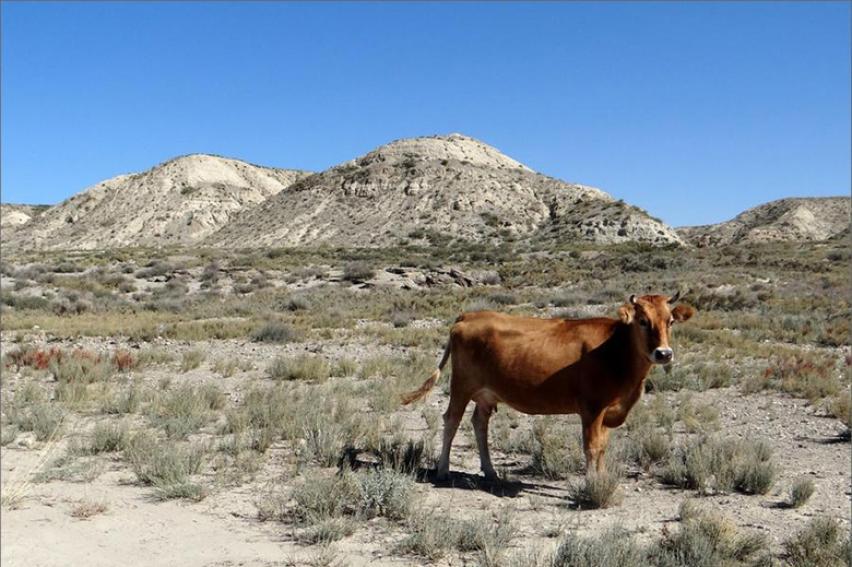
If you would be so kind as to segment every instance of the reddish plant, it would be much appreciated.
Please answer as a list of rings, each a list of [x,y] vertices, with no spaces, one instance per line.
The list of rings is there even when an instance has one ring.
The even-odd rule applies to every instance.
[[[137,363],[137,361],[130,351],[123,350],[116,350],[113,354],[112,359],[112,363],[118,371],[126,371],[135,367]]]

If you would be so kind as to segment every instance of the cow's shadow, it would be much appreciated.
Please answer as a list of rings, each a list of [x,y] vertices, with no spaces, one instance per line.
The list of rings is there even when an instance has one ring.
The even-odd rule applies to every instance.
[[[534,483],[516,479],[499,478],[495,479],[487,479],[481,474],[475,474],[452,470],[446,478],[438,479],[436,470],[432,468],[418,467],[414,470],[404,470],[400,471],[412,476],[417,482],[432,484],[435,488],[442,489],[446,488],[479,491],[500,497],[516,497],[522,494],[531,494],[546,497],[558,497],[554,492],[560,491],[559,487],[541,483]],[[341,459],[338,464],[339,472],[348,469],[352,470],[369,469],[377,470],[382,468],[381,464],[375,461],[350,455],[345,459]],[[523,473],[525,469],[507,471],[512,474]]]
[[[487,479],[481,474],[474,474],[458,471],[451,471],[446,478],[438,479],[436,469],[420,469],[418,477],[423,482],[427,482],[439,489],[447,488],[478,491],[485,492],[498,497],[516,497],[523,493],[530,493],[545,496],[553,496],[543,491],[549,488],[555,490],[556,488],[515,479]]]

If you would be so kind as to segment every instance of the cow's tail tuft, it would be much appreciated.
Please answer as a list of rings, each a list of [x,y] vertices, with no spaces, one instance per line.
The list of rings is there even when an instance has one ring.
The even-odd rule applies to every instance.
[[[436,370],[431,375],[418,389],[403,395],[401,399],[403,405],[407,405],[422,398],[434,387],[441,375],[442,371],[450,356],[451,348],[451,342],[448,342],[446,346],[441,360]]]

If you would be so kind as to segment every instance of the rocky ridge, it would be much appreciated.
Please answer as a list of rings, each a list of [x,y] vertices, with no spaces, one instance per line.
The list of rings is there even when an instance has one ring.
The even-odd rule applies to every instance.
[[[825,197],[823,198],[790,198],[773,201],[747,210],[727,222],[710,225],[677,228],[677,232],[686,241],[697,246],[717,246],[741,243],[752,243],[782,241],[818,241],[841,237],[849,231],[852,198],[846,197]]]
[[[292,246],[326,244],[340,246],[382,246],[454,239],[474,242],[528,239],[545,245],[560,241],[610,243],[637,241],[659,245],[683,243],[673,230],[636,207],[630,206],[593,187],[563,182],[536,172],[479,140],[458,134],[398,140],[318,174],[305,177],[252,210],[247,211],[204,241],[208,245],[229,247],[254,246]]]
[[[300,171],[257,166],[238,160],[203,154],[194,154],[169,160],[143,173],[121,175],[97,184],[52,207],[4,237],[4,245],[26,248],[61,249],[93,249],[133,246],[187,245],[196,243],[226,224],[240,211],[257,205],[308,174]]]

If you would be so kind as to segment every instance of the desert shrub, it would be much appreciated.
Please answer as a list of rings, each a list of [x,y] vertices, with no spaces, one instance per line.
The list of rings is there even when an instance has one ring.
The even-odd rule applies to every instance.
[[[670,457],[668,463],[657,473],[663,483],[695,489],[702,493],[736,490],[748,494],[766,494],[774,481],[777,469],[772,459],[771,450],[768,444],[762,441],[723,439],[703,436],[687,445],[676,448]]]
[[[804,505],[814,492],[815,488],[813,480],[807,477],[800,477],[793,482],[790,490],[789,501],[789,505],[794,508],[798,508]]]
[[[349,358],[340,358],[332,371],[332,375],[336,377],[346,377],[353,376],[358,372],[359,368],[358,363]]]
[[[206,353],[203,350],[195,348],[184,352],[181,358],[181,371],[186,372],[198,368],[206,357]]]
[[[84,268],[78,265],[71,262],[62,262],[52,267],[52,271],[55,273],[74,273],[83,272]]]
[[[146,267],[136,271],[135,276],[141,279],[151,279],[156,277],[163,276],[175,269],[167,263],[159,260],[153,260],[146,265]]]
[[[28,295],[16,295],[9,293],[1,293],[0,300],[3,304],[16,309],[37,311],[40,310],[47,310],[51,305],[51,301],[45,297]]]
[[[651,377],[646,383],[646,390],[667,391],[678,391],[684,388],[697,391],[702,391],[713,388],[721,388],[733,384],[733,371],[729,365],[704,362],[699,362],[688,365],[676,364],[663,372],[654,372]]]
[[[622,477],[619,467],[610,467],[611,470],[597,472],[591,471],[583,477],[581,481],[569,485],[569,497],[581,508],[590,509],[606,508],[618,503],[618,490]]]
[[[293,489],[292,496],[297,505],[295,513],[299,519],[310,524],[329,519],[355,513],[359,496],[359,487],[353,473],[347,473],[342,475],[327,476],[304,481],[296,485]]]
[[[137,357],[139,366],[146,366],[154,364],[167,364],[174,361],[175,357],[173,354],[165,349],[159,348],[148,348],[140,350],[140,351]]]
[[[5,367],[17,366],[15,367],[28,367],[40,370],[46,369],[53,360],[63,356],[63,351],[55,347],[46,350],[27,345],[5,353],[3,358]]]
[[[359,516],[369,518],[380,516],[398,520],[405,518],[408,514],[412,504],[413,482],[409,476],[392,469],[376,469],[357,474],[359,483],[360,497],[357,506],[357,512]]]
[[[219,265],[215,260],[209,264],[205,266],[200,276],[200,280],[203,287],[208,287],[217,283],[219,279],[221,269]]]
[[[153,402],[147,411],[149,419],[154,426],[161,427],[169,437],[182,438],[199,430],[210,418],[210,410],[221,409],[224,404],[224,400],[218,387],[213,384],[198,386],[184,384],[176,389],[162,393]]]
[[[103,422],[98,422],[92,430],[89,444],[86,448],[86,452],[90,454],[97,454],[107,452],[112,452],[123,451],[129,446],[130,434],[128,425],[124,422],[113,423]]]
[[[424,513],[413,514],[408,517],[406,529],[408,536],[397,545],[397,552],[420,555],[435,560],[445,555],[450,549],[465,552],[478,551],[487,562],[497,560],[517,532],[509,509],[505,507],[500,510],[495,519],[489,514],[483,517],[458,520],[439,515]]]
[[[306,457],[317,462],[323,466],[332,466],[338,463],[344,448],[349,440],[348,432],[345,423],[335,421],[333,414],[323,412],[319,409],[315,411],[307,411],[301,420],[302,432],[302,437],[305,443]]]
[[[732,311],[736,312],[757,307],[760,303],[768,298],[765,294],[737,288],[730,291],[706,290],[696,293],[690,294],[690,302],[697,310],[702,312],[711,311]]]
[[[392,325],[396,328],[402,328],[407,327],[411,323],[415,316],[409,311],[395,310],[391,315],[390,319]]]
[[[493,303],[499,305],[504,306],[513,305],[518,303],[518,298],[514,294],[506,292],[501,293],[493,293],[488,296],[488,300]]]
[[[297,340],[297,333],[288,325],[281,322],[271,321],[266,323],[262,326],[254,330],[251,335],[251,339],[256,342],[275,343],[287,343]]]
[[[563,426],[557,426],[557,420],[549,417],[542,417],[535,420],[532,427],[530,440],[531,462],[531,468],[534,473],[550,479],[566,479],[570,474],[580,472],[585,469],[585,459],[580,442],[578,433],[574,432]]]
[[[707,512],[691,505],[682,507],[681,515],[682,521],[679,530],[666,532],[662,540],[655,545],[650,553],[654,564],[660,567],[715,567],[721,565],[734,567],[761,566],[769,563],[768,543],[764,534],[754,533],[741,534],[733,523],[719,515]]]
[[[395,471],[378,469],[359,473],[345,471],[341,474],[307,480],[297,485],[293,490],[293,497],[297,505],[296,512],[298,517],[310,524],[342,516],[353,516],[363,520],[379,516],[395,519],[401,519],[407,516],[412,503],[413,483],[411,478]]]
[[[848,425],[852,425],[852,399],[850,399],[850,392],[848,389],[843,391],[830,399],[827,408],[827,412],[831,415],[838,418],[844,423]]]
[[[407,536],[397,545],[396,551],[400,553],[419,555],[434,560],[441,558],[453,547],[453,541],[456,536],[455,523],[442,516],[420,513],[409,518],[406,527]]]
[[[324,358],[317,356],[304,354],[294,357],[278,356],[272,361],[267,369],[267,374],[272,378],[282,380],[300,380],[319,381],[326,380],[331,374],[332,369],[330,364]]]
[[[753,377],[742,385],[746,392],[753,392],[769,388],[780,390],[791,394],[795,396],[805,398],[813,402],[825,397],[837,394],[840,390],[840,384],[836,377],[836,362],[833,357],[807,353],[799,353],[791,355],[775,355],[770,358],[769,364],[762,375]]]
[[[627,457],[646,470],[653,465],[664,461],[669,457],[671,450],[671,439],[665,430],[652,424],[632,428],[629,435],[623,439],[624,451]]]
[[[6,447],[11,443],[15,441],[19,432],[19,429],[17,425],[9,424],[4,424],[0,429],[0,446]]]
[[[825,517],[817,517],[784,543],[787,561],[791,567],[838,567],[852,564],[852,542],[848,531],[842,530],[838,521]]]
[[[377,452],[378,459],[381,467],[390,469],[407,474],[415,473],[420,469],[423,463],[425,446],[423,441],[402,440],[398,438],[383,438],[380,442]]]
[[[206,447],[199,445],[183,445],[172,442],[157,441],[146,435],[140,434],[131,439],[125,453],[137,478],[140,483],[153,486],[157,497],[162,499],[177,498],[188,498],[198,500],[204,496],[204,488],[191,481],[191,476],[199,472],[204,462]]]
[[[553,567],[630,567],[646,565],[645,551],[625,529],[618,527],[614,527],[606,530],[597,536],[583,537],[571,532],[565,535],[560,541],[549,563]]]
[[[32,431],[38,441],[45,441],[58,438],[62,428],[66,412],[51,402],[40,402],[35,404],[25,405],[17,403],[5,408],[6,418],[8,422],[4,427],[14,426],[21,431]]]
[[[89,384],[95,382],[103,382],[111,378],[114,372],[115,366],[97,354],[84,350],[78,349],[70,353],[61,352],[51,360],[48,366],[56,381],[61,383]]]
[[[364,261],[353,261],[345,264],[343,268],[343,280],[355,283],[373,278],[375,276],[375,272],[374,268]]]
[[[719,414],[716,408],[708,404],[696,403],[691,393],[685,392],[678,397],[678,404],[676,414],[676,419],[682,422],[687,432],[693,433],[698,432],[709,432],[718,429],[718,420]]]
[[[297,535],[298,540],[303,543],[310,545],[320,544],[322,545],[339,540],[354,533],[358,525],[357,521],[350,517],[334,517],[319,521],[309,526],[303,531]],[[324,560],[320,560],[315,563],[326,564]]]
[[[307,310],[311,308],[311,303],[307,296],[303,295],[291,295],[284,300],[281,304],[281,307],[286,310],[294,312],[299,311]]]
[[[233,376],[240,366],[238,361],[232,358],[217,358],[212,365],[212,370],[223,378],[227,378]]]
[[[488,299],[480,298],[467,301],[463,307],[463,311],[466,312],[492,311],[497,309],[498,307],[495,303]]]
[[[364,418],[349,404],[349,397],[330,392],[328,388],[316,386],[309,389],[282,385],[274,388],[255,388],[248,391],[240,405],[226,412],[225,433],[246,434],[258,441],[268,443],[281,438],[297,443],[297,456],[302,461],[316,461],[325,466],[338,465],[344,446],[355,446],[357,440],[362,433],[361,423]],[[263,452],[269,444],[252,447]]]
[[[132,382],[125,388],[123,388],[111,395],[107,396],[102,400],[101,407],[102,412],[108,414],[123,414],[134,413],[138,411],[141,405],[143,398],[143,393],[141,388],[136,382]]]
[[[112,365],[120,372],[124,372],[138,367],[140,362],[131,352],[119,349],[114,352],[111,358]]]

